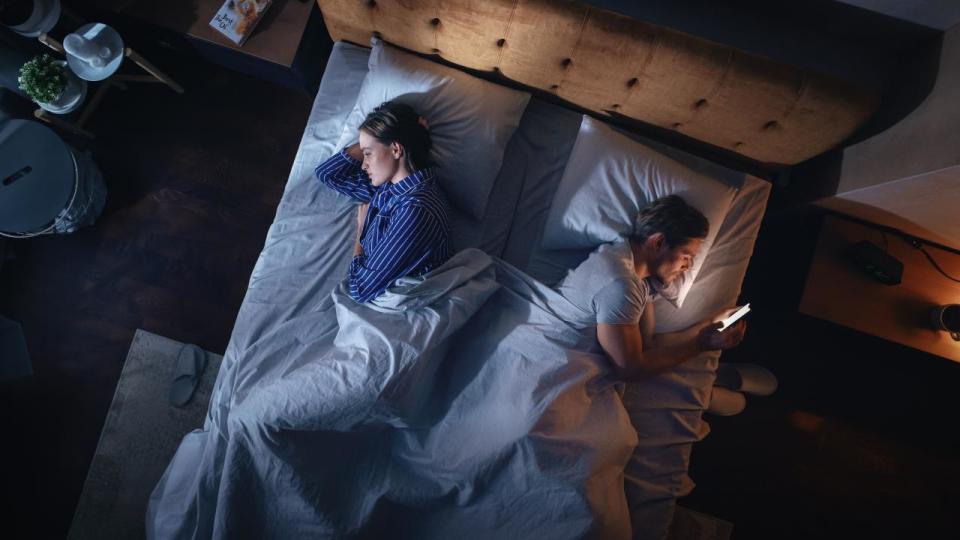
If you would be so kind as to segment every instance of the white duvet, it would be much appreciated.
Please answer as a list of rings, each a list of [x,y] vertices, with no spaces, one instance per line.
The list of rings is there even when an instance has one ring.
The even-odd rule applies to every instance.
[[[443,538],[630,538],[630,522],[624,493],[623,470],[637,441],[591,327],[575,323],[585,315],[553,291],[503,262],[475,249],[464,250],[423,280],[405,279],[371,306],[355,304],[340,286],[316,308],[299,314],[248,347],[220,375],[206,426],[186,436],[152,495],[147,514],[148,538]]]

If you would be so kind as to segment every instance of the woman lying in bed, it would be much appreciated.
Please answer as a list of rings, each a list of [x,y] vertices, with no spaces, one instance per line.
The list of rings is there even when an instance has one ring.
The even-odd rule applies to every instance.
[[[628,380],[647,377],[667,371],[702,351],[733,348],[742,340],[747,326],[744,320],[720,332],[721,324],[713,321],[729,314],[729,310],[680,332],[654,334],[655,324],[653,304],[650,300],[658,293],[670,298],[678,288],[677,283],[692,265],[709,228],[707,218],[675,194],[654,201],[637,215],[632,236],[623,241],[602,245],[559,284],[558,291],[570,301],[596,316],[598,340],[620,378]]]
[[[329,187],[362,203],[358,217],[359,235],[348,273],[349,295],[358,302],[364,303],[378,296],[396,279],[408,275],[421,276],[443,264],[450,257],[449,238],[449,224],[446,201],[437,184],[436,174],[429,158],[431,142],[426,121],[408,106],[393,102],[385,102],[370,113],[360,127],[359,142],[340,151],[318,166],[315,171],[319,180]]]

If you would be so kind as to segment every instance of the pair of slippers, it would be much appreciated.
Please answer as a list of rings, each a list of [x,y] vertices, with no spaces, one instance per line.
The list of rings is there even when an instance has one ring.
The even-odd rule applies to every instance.
[[[169,395],[169,403],[178,408],[186,406],[192,399],[208,363],[206,352],[198,346],[191,344],[184,344],[179,351],[175,367],[174,376]]]
[[[721,363],[718,368],[710,402],[707,411],[717,416],[732,416],[738,414],[746,408],[746,398],[744,394],[750,394],[758,396],[769,396],[776,391],[778,384],[776,376],[764,367],[755,364],[737,363]]]

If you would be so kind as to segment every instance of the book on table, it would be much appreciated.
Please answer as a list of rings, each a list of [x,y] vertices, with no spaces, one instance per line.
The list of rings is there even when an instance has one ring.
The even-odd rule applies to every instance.
[[[252,32],[264,13],[271,4],[273,0],[226,0],[214,17],[210,22],[210,26],[217,30],[238,45],[242,45]]]

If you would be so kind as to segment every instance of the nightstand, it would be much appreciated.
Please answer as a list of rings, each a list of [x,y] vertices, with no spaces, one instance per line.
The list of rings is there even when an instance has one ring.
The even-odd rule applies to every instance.
[[[176,48],[190,47],[208,60],[228,68],[274,82],[315,91],[322,73],[323,64],[332,44],[326,32],[317,3],[313,0],[275,0],[244,44],[236,45],[208,24],[223,4],[223,0],[86,0],[94,7],[140,23],[145,23],[160,30],[159,41]]]
[[[932,330],[929,315],[931,309],[937,305],[960,303],[960,284],[949,280],[936,271],[921,251],[896,234],[839,217],[825,216],[799,308],[803,313],[955,361],[960,362],[960,342],[955,341],[945,332]],[[887,286],[875,280],[853,264],[847,255],[850,245],[863,240],[872,242],[904,263],[902,281],[899,285]],[[960,254],[925,244],[926,250],[948,275],[960,276]]]

